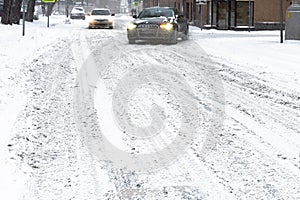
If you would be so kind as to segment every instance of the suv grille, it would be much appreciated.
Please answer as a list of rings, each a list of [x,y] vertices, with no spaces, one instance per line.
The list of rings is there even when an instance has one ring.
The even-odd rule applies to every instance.
[[[156,24],[141,24],[137,26],[139,27],[137,28],[158,28],[158,25]]]

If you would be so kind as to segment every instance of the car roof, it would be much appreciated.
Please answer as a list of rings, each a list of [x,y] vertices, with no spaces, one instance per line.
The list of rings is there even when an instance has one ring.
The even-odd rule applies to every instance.
[[[170,9],[174,10],[176,8],[172,7],[161,7],[158,6],[154,7],[148,7],[144,9]]]
[[[110,12],[110,9],[106,8],[95,8],[92,10],[109,10]]]

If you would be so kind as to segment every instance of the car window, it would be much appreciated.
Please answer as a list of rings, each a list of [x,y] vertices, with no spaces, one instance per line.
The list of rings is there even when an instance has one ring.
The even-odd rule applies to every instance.
[[[172,9],[160,8],[157,8],[153,9],[146,9],[141,12],[139,16],[139,18],[143,18],[160,17],[170,17],[174,16],[174,13]]]
[[[91,14],[94,15],[110,15],[110,11],[108,10],[93,10]]]

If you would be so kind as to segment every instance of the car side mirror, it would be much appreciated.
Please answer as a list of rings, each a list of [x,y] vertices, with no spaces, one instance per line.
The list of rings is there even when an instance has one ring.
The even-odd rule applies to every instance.
[[[112,15],[111,13],[111,16],[115,16],[114,12]]]
[[[133,15],[133,19],[134,17],[136,20],[137,16],[138,15]]]

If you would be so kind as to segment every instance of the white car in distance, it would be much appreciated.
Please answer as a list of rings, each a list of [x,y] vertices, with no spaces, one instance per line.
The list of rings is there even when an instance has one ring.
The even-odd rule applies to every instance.
[[[94,8],[89,15],[89,21],[88,28],[108,28],[113,29],[114,19],[115,14],[111,14],[111,12],[109,9],[105,8]]]
[[[73,7],[72,11],[71,9],[70,18],[73,19],[80,19],[85,20],[85,15],[86,15],[83,7]]]

